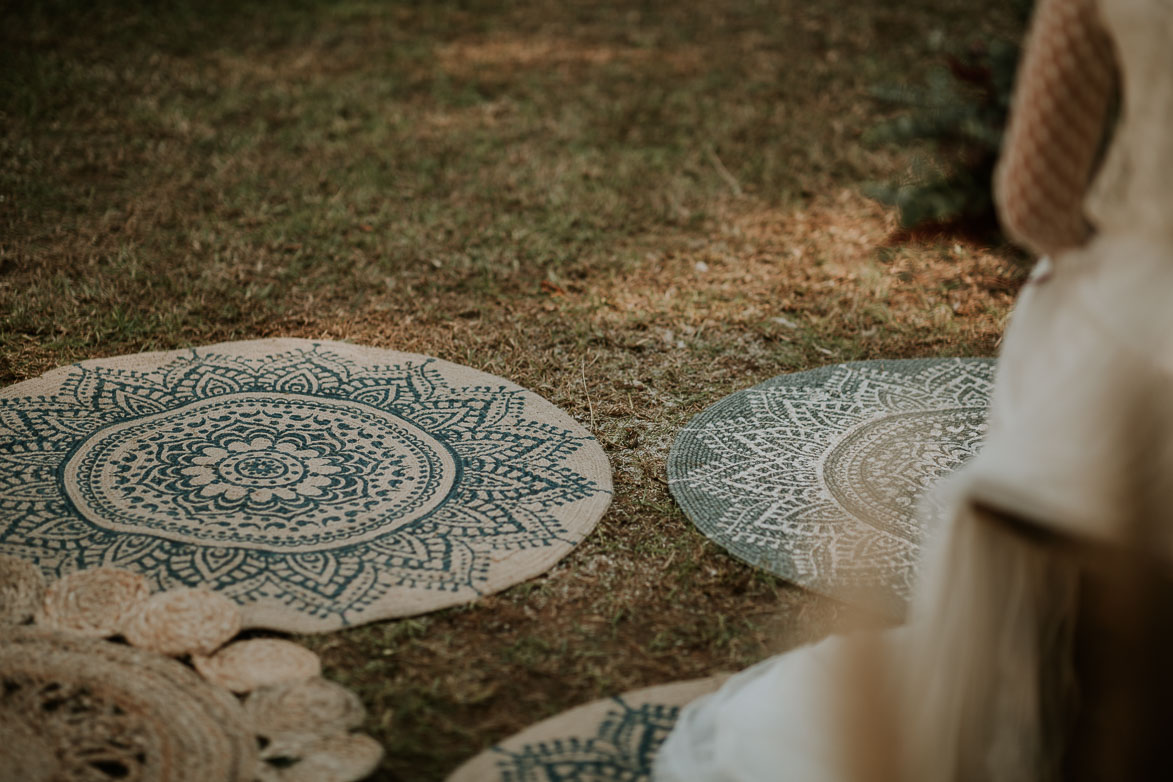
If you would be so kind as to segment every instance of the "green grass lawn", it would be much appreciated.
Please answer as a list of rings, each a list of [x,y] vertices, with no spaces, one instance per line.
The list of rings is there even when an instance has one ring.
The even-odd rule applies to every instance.
[[[436,780],[483,747],[548,714],[625,689],[744,667],[772,651],[815,639],[839,621],[841,607],[741,565],[699,536],[668,497],[664,461],[674,433],[694,414],[727,393],[781,373],[857,358],[993,354],[1021,275],[1010,249],[947,237],[899,241],[894,213],[858,195],[864,182],[899,178],[920,150],[869,149],[859,138],[884,115],[866,92],[878,83],[918,81],[935,59],[933,41],[959,46],[992,34],[1015,35],[1013,14],[998,3],[759,0],[498,2],[483,0],[107,3],[17,1],[0,10],[0,380],[6,385],[83,358],[266,336],[329,338],[429,354],[508,377],[552,400],[594,430],[615,467],[616,502],[590,538],[549,574],[464,607],[303,640],[323,655],[328,675],[357,689],[371,712],[367,729],[388,747],[378,780]]]

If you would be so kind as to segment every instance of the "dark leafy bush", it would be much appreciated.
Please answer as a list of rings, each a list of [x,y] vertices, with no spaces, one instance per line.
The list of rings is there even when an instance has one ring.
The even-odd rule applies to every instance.
[[[903,225],[907,230],[932,225],[949,225],[973,229],[991,229],[996,225],[991,190],[992,173],[998,157],[1021,50],[1021,43],[997,38],[945,56],[943,65],[932,70],[922,86],[884,86],[873,89],[873,98],[905,110],[870,130],[864,137],[865,142],[878,145],[930,142],[933,157],[919,159],[901,181],[866,186],[865,194],[899,208]],[[1031,0],[1016,0],[1016,7],[1024,25],[1031,6]]]

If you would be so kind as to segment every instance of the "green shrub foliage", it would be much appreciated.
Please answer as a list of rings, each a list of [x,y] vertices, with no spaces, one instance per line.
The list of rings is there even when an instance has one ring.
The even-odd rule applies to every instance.
[[[944,65],[931,70],[922,86],[876,87],[872,92],[873,98],[905,110],[864,134],[864,142],[878,145],[930,142],[933,152],[932,158],[919,160],[901,181],[866,186],[865,194],[899,208],[904,229],[912,229],[934,224],[987,228],[996,226],[991,187],[992,174],[999,152],[1021,50],[1020,43],[996,38],[946,56]],[[1024,24],[1031,7],[1029,0],[1015,0]]]

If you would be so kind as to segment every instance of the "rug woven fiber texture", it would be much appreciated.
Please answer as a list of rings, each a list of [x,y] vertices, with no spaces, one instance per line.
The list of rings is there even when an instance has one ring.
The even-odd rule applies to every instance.
[[[455,771],[446,782],[511,782],[519,780],[580,780],[584,782],[649,782],[656,753],[674,725],[682,707],[702,695],[716,690],[727,677],[715,677],[656,686],[593,702],[554,716],[531,727],[476,756]]]
[[[198,585],[222,593],[242,606],[245,626],[312,633],[454,605],[524,580],[552,566],[588,534],[608,506],[611,495],[610,465],[598,443],[571,417],[540,397],[504,379],[433,358],[340,343],[285,339],[242,342],[81,362],[0,391],[0,551],[36,563],[49,578],[103,565],[142,573],[156,590]]]
[[[671,493],[700,531],[743,561],[818,592],[849,600],[865,596],[899,613],[911,592],[921,540],[940,508],[918,506],[931,485],[976,453],[983,435],[994,370],[994,360],[955,358],[845,363],[777,377],[723,399],[693,418],[675,441],[667,461]]]
[[[125,645],[29,627],[5,627],[0,652],[0,779],[34,782],[57,780],[131,779],[176,782],[247,782],[253,779],[257,762],[256,740],[243,708],[229,692],[211,685],[176,660]]]

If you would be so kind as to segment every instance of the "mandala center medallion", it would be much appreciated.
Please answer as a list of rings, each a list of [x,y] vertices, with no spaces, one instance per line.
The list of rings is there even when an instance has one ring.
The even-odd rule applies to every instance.
[[[294,458],[282,453],[248,452],[225,460],[218,466],[217,471],[224,479],[245,485],[266,486],[281,486],[296,483],[306,472],[305,466]]]
[[[938,479],[952,472],[976,452],[985,429],[986,408],[969,407],[890,414],[864,423],[846,432],[824,458],[822,474],[826,487],[837,502],[853,516],[868,525],[913,543],[918,543],[923,532],[914,509],[921,495]]]
[[[85,519],[99,528],[209,545],[287,552],[319,550],[354,544],[384,534],[427,515],[449,496],[458,469],[449,449],[427,433],[391,413],[356,401],[278,393],[239,393],[204,400],[102,429],[83,442],[65,465],[61,488]]]

